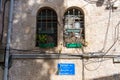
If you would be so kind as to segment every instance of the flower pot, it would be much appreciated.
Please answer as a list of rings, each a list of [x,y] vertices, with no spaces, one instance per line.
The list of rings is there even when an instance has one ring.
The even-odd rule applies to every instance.
[[[51,48],[55,47],[55,43],[40,43],[39,46],[41,48]]]
[[[68,48],[82,48],[82,44],[80,43],[66,43],[65,47],[66,46]]]

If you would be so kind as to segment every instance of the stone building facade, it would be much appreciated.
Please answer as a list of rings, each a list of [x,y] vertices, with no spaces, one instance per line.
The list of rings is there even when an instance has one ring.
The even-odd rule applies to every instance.
[[[10,49],[11,47],[11,54],[36,54],[47,53],[51,54],[55,53],[60,55],[65,54],[75,55],[90,54],[97,55],[101,54],[108,55],[120,55],[120,34],[120,27],[120,5],[119,0],[114,1],[104,0],[15,0],[14,3],[13,18],[12,25],[12,31]],[[9,80],[74,80],[119,80],[120,78],[120,64],[118,63],[113,63],[113,58],[88,58],[90,57],[83,59],[80,58],[72,59],[67,58],[61,59],[62,58],[54,59],[12,59],[12,65],[9,70]],[[53,48],[41,48],[37,46],[36,47],[36,42],[37,20],[37,16],[39,11],[44,8],[49,8],[55,11],[57,15],[57,46]],[[65,27],[64,20],[64,16],[66,11],[73,8],[73,9],[77,9],[83,12],[84,18],[84,34],[85,46],[82,47],[84,48],[68,48],[64,46],[64,25]],[[76,72],[72,75],[62,75],[58,74],[58,64],[61,64],[59,63],[68,64],[74,64],[74,72]],[[7,25],[8,22],[6,21],[5,26],[4,35],[5,36],[6,35]],[[118,4],[117,8],[114,8],[114,4],[116,1],[119,5]],[[7,20],[8,19],[8,15],[6,13],[5,18]],[[0,68],[0,75],[3,72]],[[8,6],[7,9],[9,8]]]

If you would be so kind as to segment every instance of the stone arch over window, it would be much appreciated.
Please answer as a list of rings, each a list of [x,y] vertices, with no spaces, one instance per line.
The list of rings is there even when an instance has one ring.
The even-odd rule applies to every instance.
[[[72,7],[70,8],[69,8],[65,11],[64,16],[64,22],[63,20],[64,24],[64,32],[63,30],[64,34],[63,32],[64,36],[63,37],[64,41],[64,45],[69,48],[80,48],[85,45],[85,34],[84,19],[84,14],[83,10],[77,7]]]
[[[37,25],[36,32],[36,46],[42,48],[52,48],[57,46],[57,14],[56,13],[52,8],[48,7],[42,7],[44,8],[40,8],[37,14],[37,21],[36,25],[37,23],[36,27]]]

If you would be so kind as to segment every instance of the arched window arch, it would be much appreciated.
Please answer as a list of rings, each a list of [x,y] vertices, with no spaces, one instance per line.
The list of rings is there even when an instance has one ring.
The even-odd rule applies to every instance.
[[[45,8],[42,8],[38,11],[37,16],[37,24],[36,35],[37,33],[36,38],[36,46],[43,48],[52,48],[56,46],[57,46],[57,15],[55,11],[51,8],[47,7],[43,7]]]
[[[84,19],[84,14],[82,10],[76,7],[72,7],[72,8],[67,9],[64,15],[64,43],[67,48],[79,48],[83,46],[85,42],[85,34]]]

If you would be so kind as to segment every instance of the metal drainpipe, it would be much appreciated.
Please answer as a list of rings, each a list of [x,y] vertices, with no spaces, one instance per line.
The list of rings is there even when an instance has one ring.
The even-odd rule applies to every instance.
[[[2,12],[2,0],[0,0],[0,12]]]
[[[8,80],[8,74],[9,70],[8,69],[9,63],[10,49],[11,35],[12,26],[13,20],[13,10],[14,4],[14,0],[10,0],[10,4],[9,17],[9,21],[8,28],[7,39],[6,52],[5,57],[5,61],[4,74],[3,73],[4,77],[3,75],[3,80]]]
[[[0,0],[0,17],[1,19],[2,9],[2,0]],[[2,40],[1,32],[2,34],[2,30],[1,30],[0,31],[0,45],[2,41],[1,38]],[[2,29],[3,28],[0,28],[0,29]],[[0,26],[1,27],[3,26]]]

